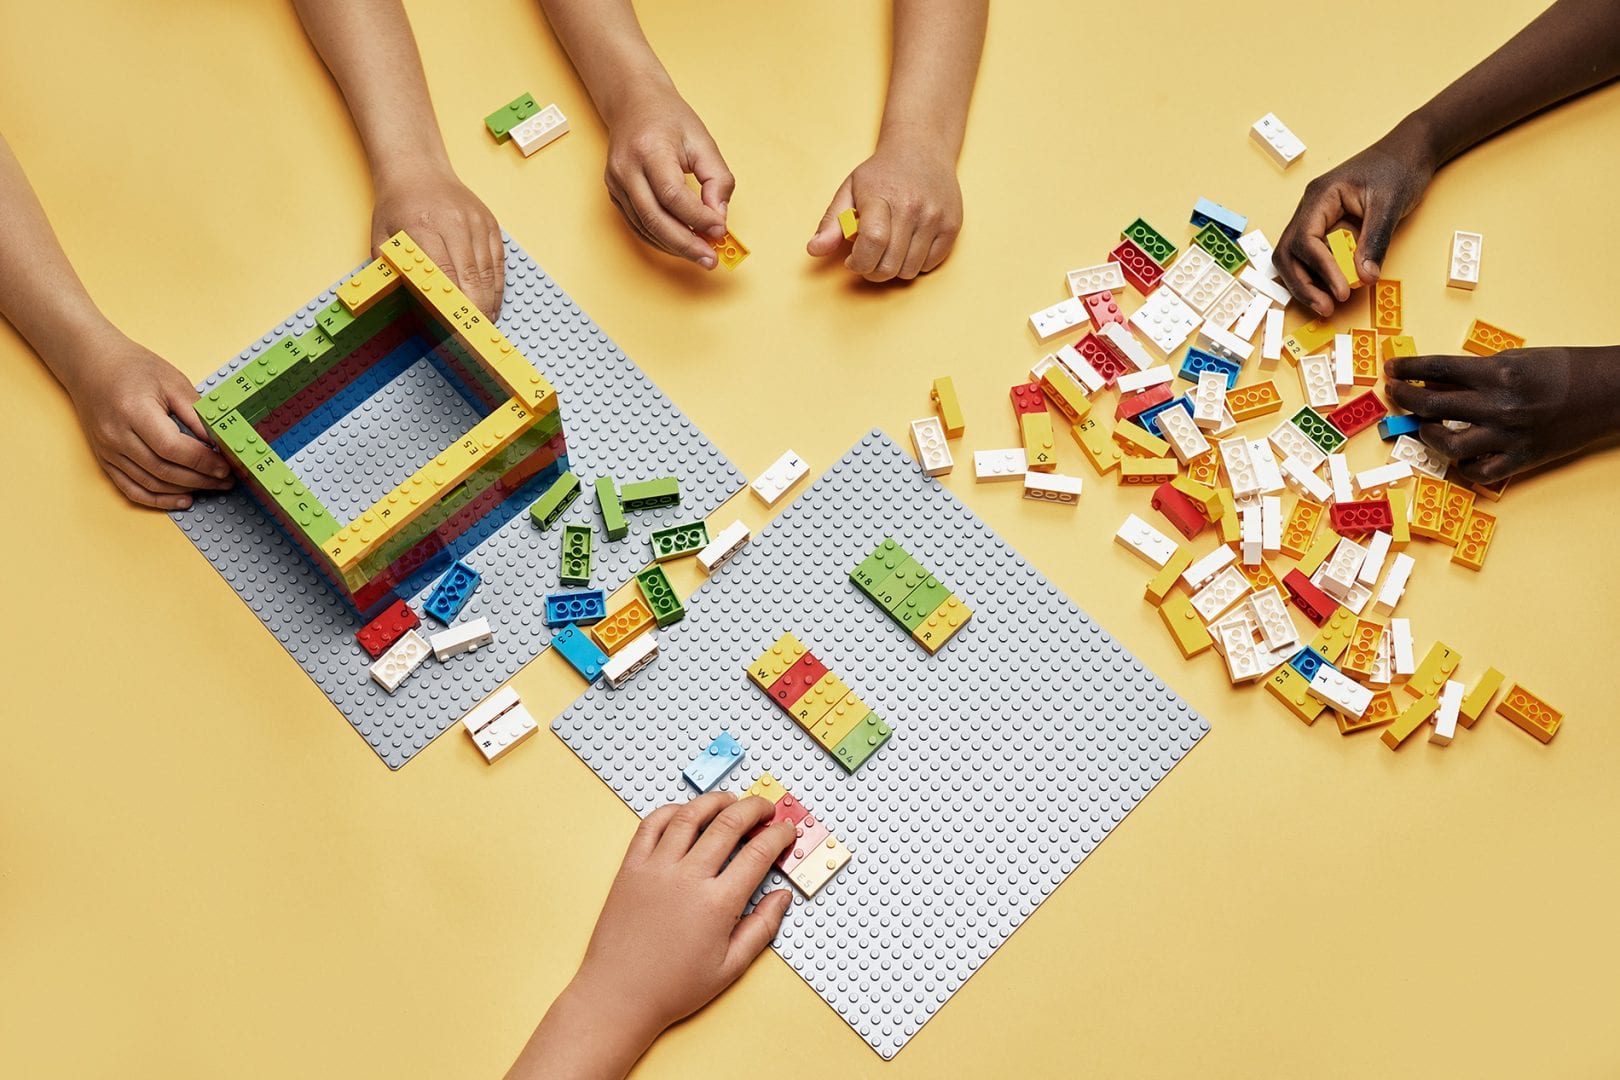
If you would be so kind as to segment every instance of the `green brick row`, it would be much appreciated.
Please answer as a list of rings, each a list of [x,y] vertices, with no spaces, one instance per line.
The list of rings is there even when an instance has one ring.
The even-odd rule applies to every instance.
[[[709,544],[710,536],[705,522],[697,521],[654,530],[650,537],[654,562],[663,562],[690,555],[694,555]]]
[[[562,532],[561,547],[560,580],[563,585],[581,587],[589,586],[591,574],[592,529],[588,526],[575,524],[566,524]]]
[[[919,627],[954,593],[891,538],[885,537],[878,547],[850,572],[850,581],[910,634]]]

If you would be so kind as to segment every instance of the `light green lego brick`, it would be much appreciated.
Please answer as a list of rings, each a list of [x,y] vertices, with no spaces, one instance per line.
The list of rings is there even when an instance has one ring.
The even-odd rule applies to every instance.
[[[621,505],[625,511],[641,510],[680,504],[679,482],[675,477],[664,477],[625,485],[620,492]]]
[[[239,413],[233,411],[208,425],[217,447],[243,472],[247,472],[269,451],[269,447],[249,422]]]
[[[599,511],[602,517],[605,532],[609,540],[621,540],[628,534],[628,526],[616,487],[616,481],[610,476],[596,477],[595,487]]]
[[[589,585],[592,541],[592,532],[589,526],[568,524],[563,527],[561,542],[560,580],[563,585],[583,587]]]
[[[1248,260],[1242,249],[1212,220],[1195,234],[1194,243],[1204,248],[1216,262],[1229,273],[1236,274]]]
[[[866,595],[875,599],[878,586],[909,556],[891,537],[885,537],[878,547],[850,572],[850,581]]]
[[[889,612],[909,632],[914,632],[951,594],[951,590],[930,574],[893,608]]]
[[[887,579],[878,586],[873,598],[884,611],[893,615],[902,601],[929,576],[927,570],[908,555],[905,560],[897,566]]]
[[[499,143],[508,139],[511,128],[539,111],[539,106],[531,94],[525,93],[486,117],[484,121],[487,128]]]
[[[1121,236],[1132,241],[1160,266],[1165,266],[1177,251],[1176,247],[1162,234],[1143,219],[1139,217],[1124,229]]]
[[[875,713],[869,713],[833,749],[834,757],[847,772],[854,772],[890,738],[892,731]]]
[[[301,532],[310,545],[316,548],[341,529],[341,525],[333,516],[303,484],[281,458],[272,450],[268,450],[251,469],[251,473],[266,496],[278,506],[294,528]]]
[[[549,530],[578,496],[580,492],[580,484],[578,478],[570,470],[563,473],[529,509],[530,516],[542,530]]]
[[[654,562],[662,562],[696,554],[709,544],[710,538],[705,521],[696,521],[652,531],[650,538]]]
[[[668,579],[662,567],[655,566],[636,574],[636,581],[654,615],[657,625],[661,628],[680,620],[684,615],[684,608]]]

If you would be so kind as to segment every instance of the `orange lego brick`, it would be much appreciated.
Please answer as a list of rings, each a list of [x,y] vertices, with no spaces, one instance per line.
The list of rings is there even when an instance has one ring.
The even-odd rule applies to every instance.
[[[1506,478],[1491,484],[1476,481],[1472,485],[1472,490],[1479,496],[1494,502],[1500,500],[1510,482],[1511,478]]]
[[[1310,548],[1324,514],[1324,507],[1301,498],[1294,507],[1284,526],[1281,541],[1281,553],[1296,559],[1302,558]]]
[[[1267,380],[1229,390],[1226,395],[1227,406],[1234,419],[1240,422],[1280,411],[1283,406],[1283,399],[1273,380]]]
[[[750,253],[749,249],[728,230],[721,238],[716,240],[706,238],[713,248],[719,264],[729,270],[734,270]]]
[[[1279,700],[1297,717],[1307,725],[1311,725],[1327,707],[1325,703],[1311,696],[1308,692],[1309,680],[1305,679],[1292,665],[1285,664],[1265,680],[1267,691]]]
[[[1268,588],[1277,588],[1280,594],[1286,592],[1280,581],[1266,562],[1263,559],[1252,567],[1239,563],[1239,568],[1251,584],[1256,593],[1264,592]]]
[[[1410,534],[1432,539],[1440,539],[1443,534],[1443,519],[1448,483],[1419,473],[1415,477],[1412,492],[1412,515],[1410,525]]]
[[[1203,485],[1213,487],[1218,484],[1219,468],[1219,461],[1213,448],[1211,451],[1190,460],[1187,464],[1187,475],[1189,479]]]
[[[637,636],[655,624],[655,618],[649,606],[639,597],[634,597],[623,606],[592,627],[590,633],[600,647],[611,656],[621,649]]]
[[[1336,711],[1335,717],[1340,733],[1344,735],[1385,725],[1393,721],[1399,715],[1399,706],[1392,692],[1387,689],[1375,692],[1365,713],[1359,718],[1350,717]]]
[[[1365,677],[1370,677],[1379,655],[1379,643],[1384,628],[1376,622],[1363,619],[1356,619],[1346,651],[1338,665],[1343,671]]]
[[[1563,714],[1518,684],[1513,684],[1496,707],[1496,712],[1511,721],[1544,744],[1550,742],[1561,725]]]
[[[1477,571],[1481,569],[1496,527],[1496,516],[1472,506],[1460,529],[1456,550],[1452,556],[1451,561]]]
[[[1435,713],[1439,705],[1438,698],[1425,694],[1399,714],[1381,735],[1381,739],[1391,750],[1395,750]]]
[[[1445,487],[1445,495],[1438,538],[1448,544],[1455,547],[1460,541],[1465,523],[1473,509],[1475,497],[1471,490],[1448,482]],[[1494,530],[1494,518],[1491,518],[1491,526]],[[1483,560],[1483,550],[1478,555]]]
[[[1358,385],[1375,385],[1379,377],[1379,370],[1377,352],[1377,335],[1373,330],[1363,329],[1350,329],[1353,382]]]
[[[1475,318],[1469,328],[1462,346],[1464,351],[1481,356],[1489,356],[1510,349],[1523,348],[1527,342],[1525,338]]]
[[[1369,291],[1370,315],[1374,330],[1379,334],[1398,335],[1403,328],[1403,311],[1401,282],[1396,279],[1379,279]]]

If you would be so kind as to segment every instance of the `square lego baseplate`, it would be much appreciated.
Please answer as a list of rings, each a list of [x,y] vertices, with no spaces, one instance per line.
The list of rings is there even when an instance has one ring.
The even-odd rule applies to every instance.
[[[552,727],[639,815],[694,794],[681,772],[723,729],[735,736],[745,754],[721,785],[741,793],[762,772],[774,773],[855,853],[811,901],[795,902],[773,947],[884,1058],[892,1057],[1208,730],[1206,722],[882,433],[874,430],[692,596],[685,620],[660,632],[660,658],[619,690],[592,686]],[[793,633],[893,727],[893,736],[851,775],[749,680],[747,666],[785,632]],[[973,609],[973,617],[932,657],[850,582],[850,571],[887,536],[892,536]],[[784,875],[774,871],[766,887],[785,887]]]
[[[192,508],[172,515],[185,533],[390,768],[398,768],[549,645],[544,596],[561,590],[559,527],[543,532],[523,512],[564,467],[583,477],[612,476],[622,483],[674,476],[680,483],[681,503],[636,513],[629,537],[610,542],[601,531],[594,491],[574,503],[562,519],[594,530],[593,587],[612,591],[647,564],[646,531],[703,518],[743,486],[741,474],[513,240],[506,236],[506,282],[501,316],[494,326],[555,390],[560,421],[508,445],[504,457],[462,483],[437,509],[455,520],[420,566],[400,558],[386,595],[344,595],[298,547],[306,521],[277,521],[243,483],[227,494],[198,496]],[[381,307],[358,314],[359,320],[384,312],[334,377],[341,386],[309,389],[320,404],[309,410],[285,408],[254,421],[254,430],[295,477],[287,482],[343,525],[437,458],[443,458],[500,409],[501,391],[423,319],[400,318]],[[487,618],[495,633],[494,644],[418,669],[390,696],[368,676],[370,658],[354,639],[365,611],[381,609],[394,594],[420,604],[450,561],[463,559],[483,577],[459,619]],[[311,301],[198,387],[206,395],[260,369],[294,335],[306,343],[328,316],[348,277]],[[377,550],[378,566],[399,555],[411,538],[404,533],[392,547]]]

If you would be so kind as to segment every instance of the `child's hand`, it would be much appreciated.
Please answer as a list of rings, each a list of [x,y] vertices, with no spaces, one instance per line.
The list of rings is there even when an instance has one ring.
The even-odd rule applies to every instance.
[[[493,319],[499,314],[504,284],[505,256],[498,222],[483,202],[448,169],[430,165],[378,173],[371,242],[374,251],[399,230],[405,229],[434,263],[449,275],[480,311]]]
[[[1347,302],[1352,292],[1326,244],[1327,233],[1348,224],[1356,234],[1358,273],[1362,282],[1376,281],[1395,227],[1417,204],[1432,179],[1436,168],[1424,153],[1392,135],[1310,182],[1275,248],[1272,261],[1292,294],[1323,318],[1331,316],[1337,303]]]
[[[1470,480],[1492,483],[1529,468],[1570,454],[1620,429],[1620,347],[1582,348],[1553,347],[1510,350],[1488,357],[1435,355],[1391,359],[1385,367],[1389,400],[1427,421],[1419,432],[1426,443],[1454,461],[1457,471]],[[1441,425],[1442,420],[1464,421],[1472,426],[1454,432]]]
[[[88,441],[102,468],[125,497],[136,504],[164,510],[184,509],[191,506],[193,490],[222,490],[233,486],[229,465],[208,441],[210,435],[193,408],[199,394],[181,372],[148,349],[109,329],[105,336],[76,346],[82,353],[57,369],[72,374],[67,385]],[[178,430],[171,414],[197,436],[193,438]]]
[[[874,283],[898,278],[910,280],[937,267],[951,251],[964,219],[962,198],[953,160],[925,146],[898,147],[880,144],[876,152],[853,171],[839,188],[806,249],[812,256],[825,257],[838,251],[844,240],[837,216],[846,209],[856,208],[860,227],[844,266]]]
[[[715,252],[707,237],[717,240],[725,235],[727,207],[736,183],[706,126],[673,88],[659,86],[631,96],[611,116],[605,180],[610,196],[630,227],[649,245],[712,270],[718,264]],[[701,185],[700,193],[693,191],[685,179],[691,173]]]

